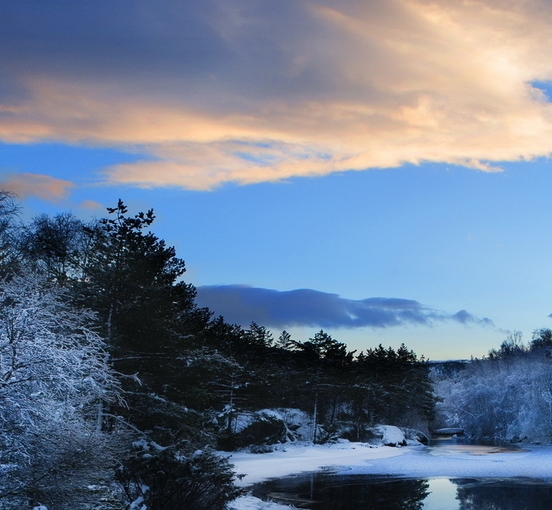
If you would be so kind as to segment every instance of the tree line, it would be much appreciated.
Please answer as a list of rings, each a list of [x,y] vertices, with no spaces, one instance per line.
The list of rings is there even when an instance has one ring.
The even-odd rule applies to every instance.
[[[24,225],[19,219],[18,204],[12,194],[0,192],[0,400],[0,504],[4,508],[31,508],[41,502],[49,508],[118,509],[144,504],[149,509],[221,509],[238,494],[231,465],[215,452],[248,445],[249,439],[235,433],[235,421],[241,412],[272,408],[295,408],[307,413],[312,423],[312,441],[321,442],[343,437],[361,441],[372,424],[385,423],[427,429],[435,413],[435,401],[427,362],[403,345],[396,349],[379,346],[357,354],[322,330],[304,342],[283,331],[276,340],[268,329],[253,322],[247,329],[230,323],[195,303],[195,287],[184,280],[185,264],[172,248],[150,230],[156,216],[152,210],[131,215],[122,201],[107,210],[107,217],[85,223],[67,212],[53,216],[41,215]]]

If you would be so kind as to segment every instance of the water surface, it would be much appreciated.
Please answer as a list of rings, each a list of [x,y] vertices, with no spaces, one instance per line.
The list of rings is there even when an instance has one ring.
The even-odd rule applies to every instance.
[[[520,478],[506,479],[460,479],[434,478],[419,480],[368,475],[337,475],[329,473],[312,473],[274,480],[253,486],[252,494],[257,497],[306,509],[319,510],[363,510],[370,509],[393,510],[548,510],[552,507],[552,484],[541,480]]]
[[[301,508],[316,510],[365,510],[369,509],[396,510],[548,510],[552,509],[552,481],[534,478],[512,477],[491,478],[445,477],[432,476],[421,478],[376,475],[372,474],[346,474],[327,471],[297,475],[269,481],[253,486],[252,494],[266,500],[271,500]],[[470,462],[469,458],[501,459],[501,454],[525,452],[520,447],[491,444],[473,444],[466,441],[449,440],[436,442],[429,447],[420,450],[412,460],[427,462],[432,458],[458,458],[461,463]]]

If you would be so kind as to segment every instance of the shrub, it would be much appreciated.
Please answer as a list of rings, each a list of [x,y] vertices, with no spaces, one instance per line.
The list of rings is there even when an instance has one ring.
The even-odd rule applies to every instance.
[[[153,443],[143,442],[118,472],[118,478],[130,502],[140,501],[146,505],[148,510],[180,510],[184,507],[188,510],[224,510],[227,503],[241,494],[241,490],[234,486],[234,472],[228,460],[210,451],[198,451],[190,455],[184,455],[175,448],[163,448]]]

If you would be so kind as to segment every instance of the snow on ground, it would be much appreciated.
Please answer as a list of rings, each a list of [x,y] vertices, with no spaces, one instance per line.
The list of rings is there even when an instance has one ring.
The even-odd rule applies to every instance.
[[[296,473],[316,471],[328,467],[334,468],[361,467],[369,460],[401,455],[403,449],[391,447],[376,447],[363,443],[340,442],[332,445],[317,445],[307,444],[300,446],[287,444],[282,446],[276,451],[270,453],[258,454],[239,452],[232,454],[229,460],[235,467],[237,474],[246,474],[242,479],[237,481],[238,486],[245,487],[272,478],[277,478]]]
[[[293,507],[276,503],[269,502],[265,502],[255,497],[250,495],[246,495],[238,498],[228,506],[229,510],[280,510],[293,509]]]
[[[278,451],[265,454],[236,453],[231,456],[230,460],[235,466],[237,472],[247,475],[237,484],[246,487],[270,478],[276,478],[301,472],[308,472],[329,468],[340,474],[387,475],[412,478],[455,477],[485,478],[522,477],[542,479],[552,481],[552,446],[531,446],[515,451],[484,454],[476,449],[469,451],[452,447],[435,449],[421,446],[412,446],[401,448],[383,447],[375,447],[362,443],[348,443],[344,442],[332,445],[282,445]],[[248,495],[236,500],[229,508],[233,510],[284,510],[292,507],[268,503]]]
[[[401,450],[405,454],[395,459],[383,458],[375,462],[369,462],[361,466],[350,466],[336,471],[343,474],[390,474],[396,476],[416,478],[447,477],[493,478],[526,477],[552,481],[552,446],[529,446],[516,451],[483,454],[476,449],[474,454],[454,447],[449,449],[418,447],[407,447]]]
[[[383,446],[377,447],[363,443],[340,442],[332,445],[318,445],[306,444],[301,446],[288,444],[280,446],[278,450],[270,453],[260,454],[254,454],[242,452],[234,453],[230,458],[230,462],[234,464],[237,473],[246,475],[241,479],[237,481],[237,485],[244,487],[272,478],[283,477],[295,473],[316,471],[326,467],[338,470],[353,467],[361,467],[369,460],[379,459],[401,455],[403,449]],[[237,499],[229,506],[229,510],[280,510],[290,509],[294,507],[262,501],[250,495],[246,495]]]

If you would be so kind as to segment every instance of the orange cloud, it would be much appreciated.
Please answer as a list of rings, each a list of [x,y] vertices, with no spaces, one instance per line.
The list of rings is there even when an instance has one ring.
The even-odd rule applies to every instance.
[[[104,66],[103,60],[94,61],[86,78],[70,61],[38,73],[30,68],[16,77],[28,94],[0,105],[0,139],[13,142],[52,140],[116,147],[144,154],[144,161],[104,169],[106,182],[131,184],[144,187],[174,186],[207,191],[225,182],[250,183],[279,180],[297,176],[318,176],[340,171],[395,167],[405,163],[445,162],[485,171],[499,171],[501,162],[547,156],[552,153],[552,105],[534,82],[552,80],[552,55],[549,34],[552,23],[552,4],[546,1],[475,0],[467,3],[450,0],[390,0],[359,3],[355,0],[295,2],[283,5],[278,15],[236,0],[222,4],[205,0],[199,19],[210,27],[197,35],[211,53],[186,53],[187,67],[179,60],[190,45],[173,33],[178,49],[164,47],[165,39],[151,39],[157,32],[136,22],[126,30],[138,30],[134,42],[161,49],[162,60],[133,59],[133,52],[112,55],[125,63],[121,71]],[[192,9],[174,17],[175,30]]]
[[[105,210],[105,206],[98,202],[93,200],[84,200],[78,204],[79,207],[83,209],[92,210],[99,210],[97,209]]]
[[[30,196],[34,196],[49,201],[56,202],[68,196],[70,189],[75,185],[71,182],[66,180],[57,179],[47,175],[30,173],[21,173],[8,176],[0,181],[0,189],[12,192],[20,198],[24,198]]]

